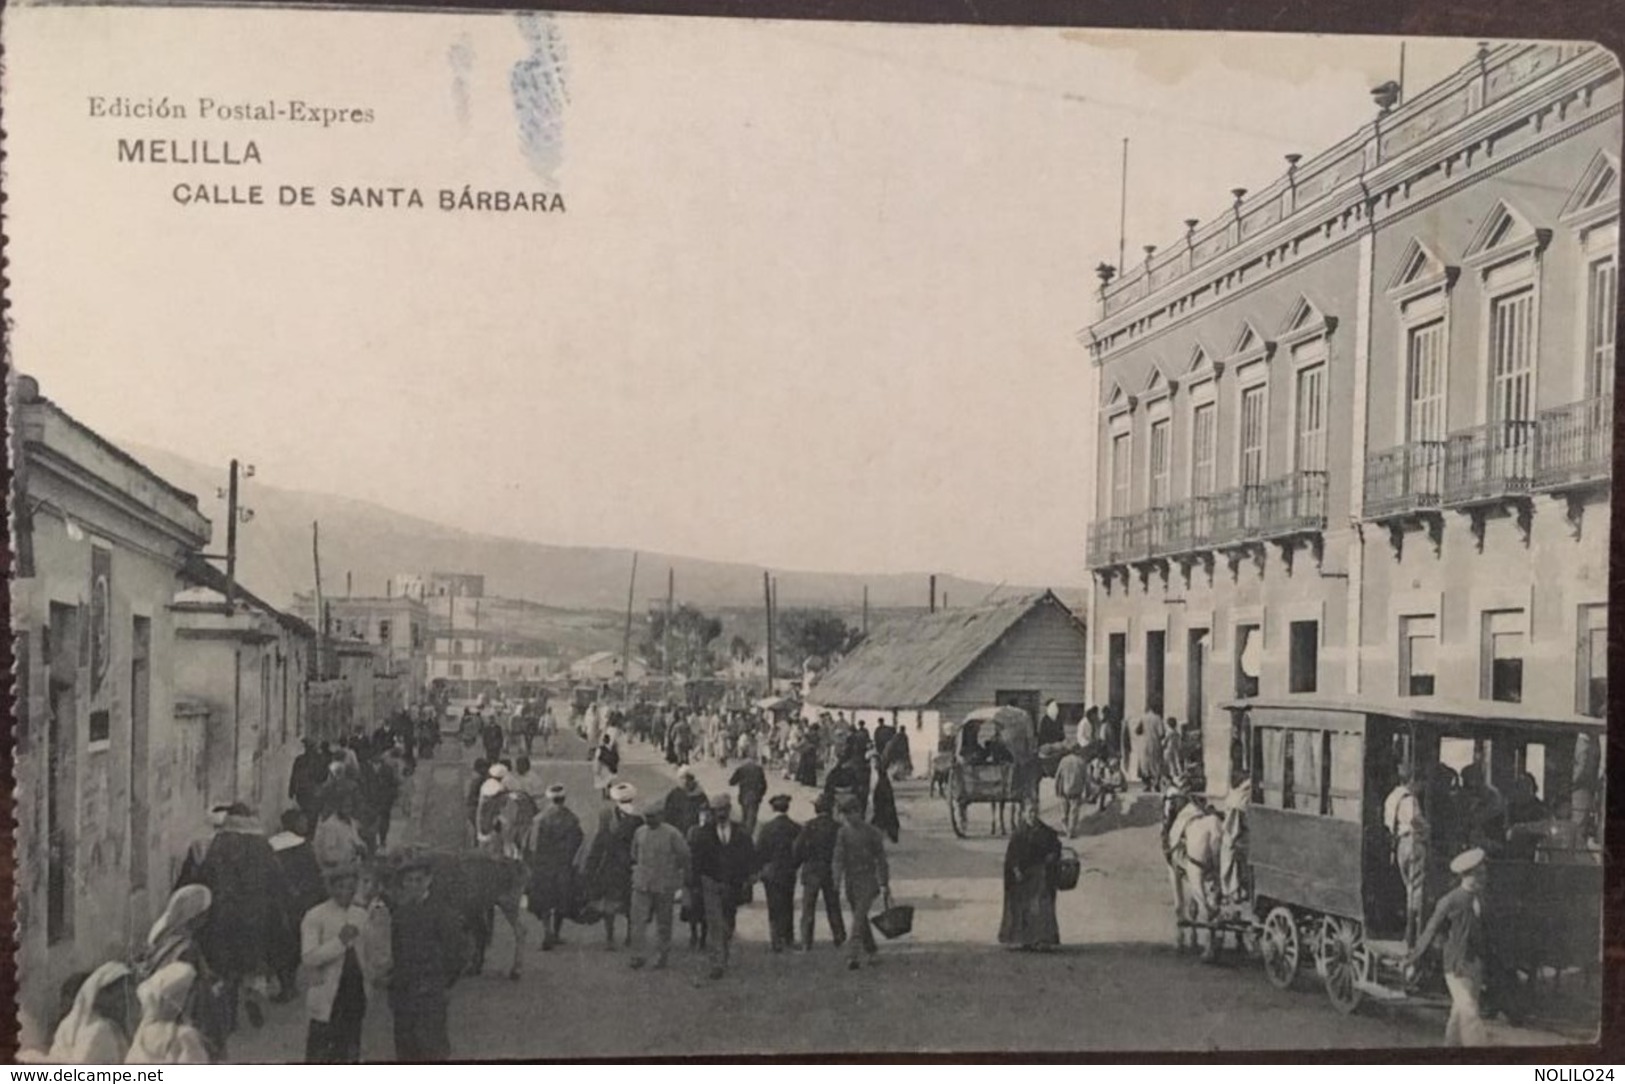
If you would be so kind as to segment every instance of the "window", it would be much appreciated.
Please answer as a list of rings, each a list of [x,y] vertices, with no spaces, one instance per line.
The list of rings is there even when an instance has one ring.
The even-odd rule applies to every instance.
[[[380,619],[378,627],[378,637],[381,644],[387,645],[391,642],[392,624],[391,620],[387,619]]]
[[[462,663],[454,663],[450,665],[450,675],[456,678],[460,678],[464,676],[464,669]]]
[[[1265,386],[1261,384],[1244,389],[1241,394],[1240,430],[1239,483],[1244,486],[1261,484],[1264,480],[1265,418],[1264,406]]]
[[[1244,699],[1258,696],[1262,649],[1261,626],[1254,624],[1236,625],[1235,648],[1235,697]]]
[[[1435,320],[1407,329],[1407,406],[1405,422],[1407,442],[1441,441],[1445,435],[1444,367],[1444,323],[1442,319]]]
[[[1108,706],[1120,722],[1124,717],[1126,705],[1126,669],[1127,635],[1123,633],[1110,633],[1108,637]]]
[[[1191,490],[1192,496],[1203,496],[1211,494],[1216,486],[1215,423],[1217,406],[1213,403],[1206,403],[1195,408],[1192,420],[1192,475]]]
[[[1146,682],[1145,709],[1162,716],[1164,710],[1166,635],[1165,630],[1155,630],[1146,632],[1146,659],[1145,668]]]
[[[1297,471],[1324,471],[1326,466],[1326,423],[1327,369],[1323,360],[1298,369],[1294,419],[1295,437],[1293,469]],[[1323,343],[1318,341],[1311,345],[1315,355],[1323,354]]]
[[[1289,803],[1291,790],[1286,735],[1280,727],[1255,727],[1254,732],[1254,802],[1277,808],[1292,808]]]
[[[1617,262],[1612,254],[1591,263],[1588,268],[1586,321],[1587,343],[1585,397],[1594,399],[1611,393],[1615,352],[1617,296]]]
[[[1605,604],[1581,606],[1579,620],[1577,709],[1579,713],[1600,718],[1605,716],[1607,707],[1607,609]]]
[[[1123,516],[1129,514],[1131,507],[1131,433],[1122,433],[1113,436],[1111,446],[1111,494],[1108,514],[1112,516]]]
[[[1343,732],[1327,733],[1326,758],[1327,791],[1323,804],[1324,811],[1337,819],[1358,823],[1361,818],[1361,790],[1363,782],[1363,740],[1360,734]]]
[[[1289,631],[1289,693],[1312,693],[1317,690],[1319,625],[1317,621],[1291,621]]]
[[[1435,692],[1435,651],[1437,643],[1437,619],[1431,615],[1402,617],[1400,620],[1399,696],[1432,696]]]
[[[1520,703],[1522,698],[1525,615],[1523,610],[1487,611],[1483,616],[1483,632],[1481,682],[1481,698],[1499,702]]]
[[[1491,421],[1497,423],[1528,421],[1532,416],[1531,384],[1533,353],[1533,286],[1492,299],[1490,311]]]
[[[1149,508],[1165,508],[1169,503],[1171,492],[1171,467],[1170,442],[1171,424],[1167,418],[1152,423],[1150,430],[1149,459],[1150,463]]]
[[[151,621],[148,617],[134,616],[132,620],[132,657],[130,673],[130,696],[129,823],[130,886],[133,891],[147,887],[149,870],[149,733]]]
[[[1295,809],[1307,813],[1320,814],[1324,811],[1322,807],[1323,784],[1321,770],[1324,760],[1321,747],[1327,735],[1322,730],[1289,730],[1287,737],[1287,755],[1290,766],[1288,777],[1290,788],[1283,801],[1283,808]]]

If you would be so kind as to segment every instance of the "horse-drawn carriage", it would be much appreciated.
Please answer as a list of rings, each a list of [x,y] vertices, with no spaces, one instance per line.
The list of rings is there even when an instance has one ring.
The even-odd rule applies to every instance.
[[[1540,993],[1574,971],[1593,971],[1600,961],[1602,872],[1597,824],[1585,812],[1597,808],[1604,721],[1587,717],[1537,718],[1490,710],[1490,703],[1466,709],[1254,699],[1227,705],[1234,717],[1233,767],[1244,780],[1226,808],[1178,816],[1175,798],[1165,810],[1165,846],[1173,875],[1180,940],[1205,930],[1210,957],[1226,935],[1257,949],[1267,981],[1284,990],[1310,965],[1338,1011],[1351,1012],[1366,998],[1388,1002],[1445,1002],[1435,953],[1408,967],[1409,942],[1453,883],[1448,862],[1469,847],[1482,846],[1489,855],[1485,913],[1491,956],[1489,997],[1515,1017],[1541,1000],[1553,1012],[1554,999]],[[1405,774],[1420,811],[1419,902],[1408,889],[1396,855],[1393,794]]]
[[[980,708],[968,714],[954,733],[951,758],[944,761],[946,780],[942,789],[948,803],[951,823],[957,836],[967,837],[969,807],[975,803],[994,806],[993,832],[1007,831],[1005,813],[1007,804],[1039,800],[1040,769],[1033,722],[1025,710],[1011,706]],[[996,735],[999,740],[990,747],[998,752],[990,753],[989,737]]]

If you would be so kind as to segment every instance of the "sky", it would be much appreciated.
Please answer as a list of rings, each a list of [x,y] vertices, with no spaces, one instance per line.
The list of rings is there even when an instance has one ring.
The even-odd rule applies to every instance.
[[[104,434],[211,462],[252,461],[262,482],[357,497],[471,530],[553,543],[614,545],[787,568],[853,572],[930,571],[1012,582],[1080,584],[1092,488],[1093,374],[1075,333],[1098,315],[1093,266],[1117,255],[1122,139],[1130,139],[1126,250],[1176,241],[1185,218],[1219,214],[1234,187],[1261,188],[1283,173],[1285,153],[1315,154],[1372,118],[1369,88],[1398,74],[1396,39],[874,25],[583,15],[527,23],[503,14],[14,8],[5,28],[14,363],[66,410]],[[194,104],[205,95],[221,102],[301,101],[373,111],[373,123],[330,125],[202,119]],[[118,163],[117,140],[139,138],[255,145],[262,161],[241,166]],[[317,207],[180,205],[176,183],[235,185],[315,185]],[[440,211],[437,192],[463,188],[560,193],[564,213]],[[1405,78],[1413,93],[1470,59],[1476,42],[1410,41]],[[331,186],[417,186],[429,206],[398,210],[329,207]],[[185,120],[91,118],[91,94],[188,103]],[[559,91],[554,113],[515,91],[515,67]],[[520,119],[540,115],[559,124],[540,145]]]

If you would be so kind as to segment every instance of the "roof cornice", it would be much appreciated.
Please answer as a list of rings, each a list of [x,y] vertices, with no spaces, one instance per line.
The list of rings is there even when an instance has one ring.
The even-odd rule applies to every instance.
[[[1535,117],[1536,146],[1543,147],[1621,112],[1618,100],[1553,130],[1543,119],[1556,108],[1561,122],[1569,104],[1583,95],[1588,102],[1598,86],[1619,80],[1620,70],[1607,51],[1593,48],[1535,77],[1531,82],[1485,105],[1438,133],[1342,181],[1332,189],[1194,268],[1182,271],[1144,297],[1077,331],[1076,338],[1090,350],[1092,363],[1099,365],[1112,353],[1141,343],[1281,273],[1335,249],[1370,224],[1374,213],[1392,206],[1396,196],[1408,201],[1413,181],[1441,167],[1449,183],[1408,206],[1394,207],[1394,218],[1431,203],[1482,175],[1485,169],[1471,169],[1480,148],[1493,169],[1522,158],[1531,148],[1522,148],[1504,160],[1493,155],[1493,143],[1510,128]],[[1379,129],[1369,125],[1296,172],[1300,177],[1347,160],[1358,146],[1366,148],[1369,160],[1373,143],[1392,135],[1397,125],[1421,116],[1424,109],[1448,100],[1448,94],[1430,92],[1417,98],[1413,113],[1394,113]],[[1106,295],[1108,301],[1145,280],[1145,270],[1118,282]],[[1110,340],[1135,324],[1146,324],[1145,330],[1115,347]],[[1280,196],[1286,184],[1283,180],[1256,196],[1262,205]],[[1460,74],[1440,86],[1452,94],[1466,85]],[[1317,237],[1323,241],[1300,253],[1303,241]],[[1205,291],[1211,295],[1199,303],[1195,296]],[[1242,206],[1243,217],[1258,210]],[[1198,236],[1193,251],[1207,238]],[[1530,46],[1511,57],[1540,47]],[[1463,160],[1468,169],[1455,169]]]

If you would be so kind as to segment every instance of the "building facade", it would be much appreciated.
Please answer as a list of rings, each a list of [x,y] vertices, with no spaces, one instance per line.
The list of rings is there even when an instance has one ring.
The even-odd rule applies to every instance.
[[[212,531],[194,496],[175,487],[43,397],[32,377],[17,377],[12,412],[14,574],[10,583],[16,689],[17,935],[21,1007],[38,1020],[55,1018],[58,985],[68,977],[135,950],[167,900],[187,848],[202,833],[209,806],[240,799],[274,816],[301,733],[310,630],[240,589],[228,607],[224,576],[201,558]]]
[[[1089,699],[1132,717],[1149,710],[1201,725],[1209,788],[1223,791],[1242,755],[1221,703],[1254,696],[1522,705],[1523,714],[1601,714],[1605,707],[1608,540],[1617,272],[1621,87],[1619,67],[1606,51],[1581,44],[1484,47],[1471,64],[1404,103],[1386,103],[1374,122],[1311,159],[1290,155],[1282,178],[1256,194],[1238,188],[1227,211],[1120,274],[1102,267],[1102,317],[1080,334],[1099,374],[1095,507],[1087,545],[1091,582]]]
[[[429,682],[429,659],[432,645],[428,608],[420,599],[395,594],[387,597],[350,597],[324,598],[325,621],[324,635],[334,641],[365,642],[378,648],[380,673],[398,678],[414,697],[419,695]],[[293,613],[314,627],[324,627],[317,618],[315,595],[295,595]]]

